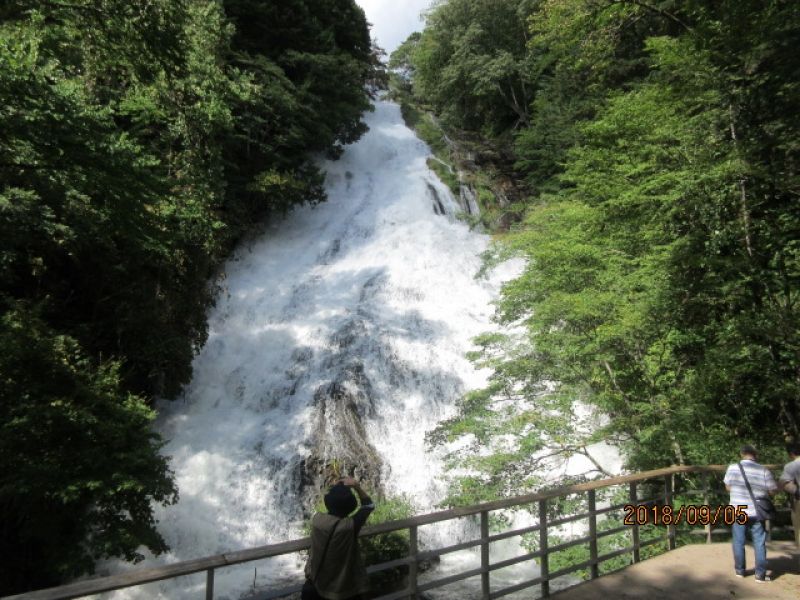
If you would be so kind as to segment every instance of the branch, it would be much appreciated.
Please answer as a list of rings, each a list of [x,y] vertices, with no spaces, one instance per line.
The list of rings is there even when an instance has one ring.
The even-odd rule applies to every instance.
[[[628,395],[622,390],[617,381],[613,371],[608,361],[604,360],[603,359],[602,363],[610,377],[613,387],[621,394],[624,399],[628,400]]]
[[[682,27],[688,32],[692,32],[693,30],[691,26],[690,26],[678,17],[664,9],[659,8],[638,0],[609,0],[613,4],[632,4],[640,7],[660,15],[676,23]]]
[[[512,95],[514,95],[514,100],[510,99],[503,89],[499,82],[495,82],[495,87],[505,102],[507,106],[513,110],[523,124],[529,123],[529,118],[519,107],[513,90],[513,86],[511,86]]]
[[[743,224],[745,247],[749,257],[753,258],[753,250],[751,236],[751,219],[747,199],[747,191],[746,186],[747,178],[743,173],[739,179],[741,216]],[[740,155],[738,139],[735,127],[735,119],[733,103],[729,104],[730,129],[731,137],[737,152]]]
[[[574,453],[580,454],[587,458],[596,468],[597,471],[609,477],[613,477],[616,475],[608,471],[589,453],[584,445],[581,449],[574,449]]]

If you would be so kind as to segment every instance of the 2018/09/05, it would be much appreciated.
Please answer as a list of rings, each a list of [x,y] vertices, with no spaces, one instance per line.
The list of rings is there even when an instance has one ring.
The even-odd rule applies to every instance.
[[[627,504],[622,507],[625,513],[623,521],[624,525],[678,525],[684,522],[689,525],[715,525],[720,521],[726,525],[731,525],[735,523],[746,524],[749,518],[746,512],[746,505],[684,505],[676,509],[669,505],[642,505]]]

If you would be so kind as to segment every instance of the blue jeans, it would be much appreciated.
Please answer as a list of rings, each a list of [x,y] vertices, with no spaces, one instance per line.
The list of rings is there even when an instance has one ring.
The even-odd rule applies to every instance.
[[[736,573],[743,574],[746,568],[745,557],[745,547],[746,532],[749,531],[753,544],[755,555],[755,573],[756,577],[761,577],[765,576],[767,567],[766,548],[766,533],[763,521],[750,517],[745,525],[734,523],[732,527],[734,563]]]

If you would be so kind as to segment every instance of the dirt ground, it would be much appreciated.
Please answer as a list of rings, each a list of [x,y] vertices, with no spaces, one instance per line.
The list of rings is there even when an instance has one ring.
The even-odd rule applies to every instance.
[[[768,547],[769,568],[773,581],[761,584],[755,582],[753,574],[754,559],[752,549],[748,544],[746,551],[748,569],[746,578],[735,578],[730,543],[701,544],[685,546],[655,558],[649,559],[625,569],[552,595],[554,600],[613,600],[617,599],[636,600],[671,600],[676,599],[742,600],[759,599],[782,600],[800,600],[800,552],[793,542],[769,542]]]

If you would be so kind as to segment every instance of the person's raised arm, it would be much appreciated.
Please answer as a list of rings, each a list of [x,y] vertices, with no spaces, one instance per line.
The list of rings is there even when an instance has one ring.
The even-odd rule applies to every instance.
[[[358,533],[375,507],[374,504],[369,496],[355,479],[351,477],[346,477],[339,480],[345,485],[352,488],[358,494],[361,506],[353,517],[355,533],[358,535]]]

